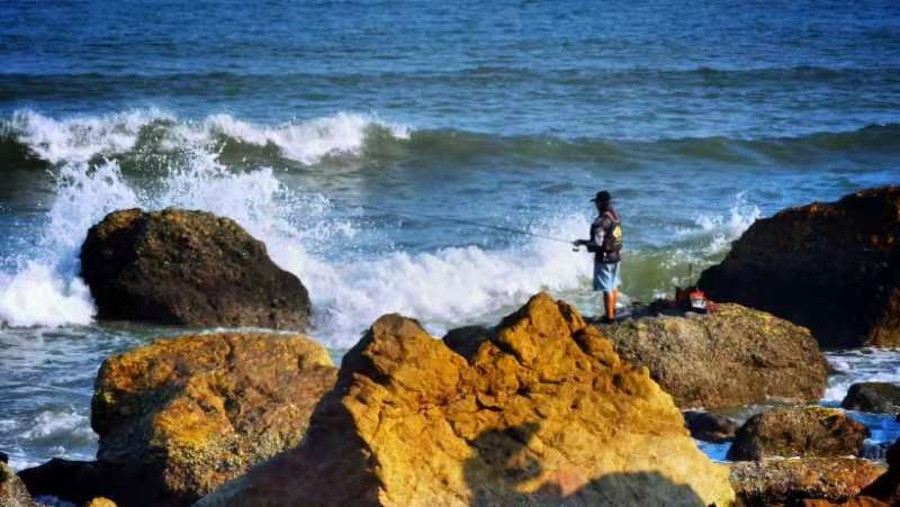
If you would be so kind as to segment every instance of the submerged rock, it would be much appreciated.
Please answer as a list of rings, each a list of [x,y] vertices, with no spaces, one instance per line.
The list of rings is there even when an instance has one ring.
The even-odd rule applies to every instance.
[[[654,380],[675,399],[676,404],[683,408],[720,408],[766,402],[773,399],[800,402],[812,402],[821,398],[827,383],[827,362],[807,330],[766,313],[731,304],[722,304],[717,312],[693,318],[665,315],[639,318],[600,328],[612,341],[618,354],[626,361],[648,367]]]
[[[729,505],[734,499],[725,467],[713,463],[699,451],[683,426],[683,419],[671,399],[649,376],[647,370],[622,363],[610,344],[571,307],[542,293],[536,296],[483,339],[468,361],[445,344],[428,335],[416,321],[396,315],[382,316],[344,358],[335,389],[324,398],[316,410],[302,445],[273,459],[199,502],[198,506],[317,505],[587,505]]]
[[[37,507],[23,482],[16,475],[14,471],[5,463],[0,462],[0,507]]]
[[[852,419],[840,410],[811,406],[810,407],[773,409],[753,417],[746,422],[738,431],[733,444],[727,455],[729,460],[759,460],[775,456],[787,457],[802,456],[853,456],[859,454],[865,440],[869,435],[869,430],[862,424]]]
[[[796,505],[806,499],[819,499],[835,502],[843,502],[854,498],[885,471],[883,467],[867,460],[852,458],[805,458],[803,459],[767,460],[760,462],[744,462],[731,464],[731,482],[741,505],[748,507],[779,505]]]
[[[242,475],[251,467],[300,442],[314,408],[321,396],[333,387],[336,373],[325,348],[302,336],[224,333],[182,337],[161,341],[107,359],[99,370],[92,406],[92,426],[99,436],[98,459],[102,466],[112,465],[132,483],[129,498],[110,497],[124,505],[183,505],[191,503],[226,482]]]
[[[204,212],[172,209],[150,212],[132,209],[112,212],[90,229],[81,251],[81,273],[97,303],[99,318],[134,320],[175,325],[200,326],[248,326],[300,330],[307,328],[310,314],[310,302],[306,288],[295,276],[277,267],[269,258],[264,244],[252,237],[234,221]]]
[[[851,194],[834,203],[816,203],[782,211],[770,218],[758,220],[734,243],[731,251],[722,263],[703,272],[698,284],[713,300],[734,302],[767,311],[808,328],[823,347],[852,347],[868,344],[879,346],[900,346],[900,187],[891,186]]]
[[[704,441],[718,443],[728,442],[733,440],[739,425],[736,421],[724,416],[702,411],[690,410],[683,412],[685,424],[693,438]]]
[[[900,414],[900,386],[891,383],[875,382],[865,382],[851,385],[846,396],[843,400],[841,406],[846,409],[870,412]]]

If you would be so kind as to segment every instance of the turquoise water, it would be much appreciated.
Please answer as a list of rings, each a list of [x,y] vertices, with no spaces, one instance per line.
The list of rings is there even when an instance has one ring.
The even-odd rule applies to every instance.
[[[454,326],[494,322],[541,288],[575,302],[588,314],[597,310],[589,285],[590,257],[572,251],[566,241],[585,235],[593,211],[588,199],[600,188],[610,189],[625,223],[624,291],[630,300],[645,300],[670,293],[719,258],[754,219],[815,200],[832,200],[857,189],[900,182],[900,5],[893,1],[833,2],[588,2],[463,2],[447,7],[428,2],[191,2],[84,2],[51,4],[12,1],[0,4],[0,83],[0,407],[0,450],[9,451],[18,467],[54,456],[89,457],[97,444],[88,422],[93,376],[105,356],[179,330],[96,323],[90,295],[77,277],[77,253],[88,227],[114,208],[175,206],[204,209],[233,218],[266,243],[275,261],[304,280],[314,301],[315,336],[338,357],[378,315],[395,310],[420,319],[436,334]],[[900,361],[892,351],[867,354],[834,352],[830,357],[840,369],[823,401],[834,404],[853,380],[898,379]],[[892,438],[893,425],[870,419],[878,441]]]

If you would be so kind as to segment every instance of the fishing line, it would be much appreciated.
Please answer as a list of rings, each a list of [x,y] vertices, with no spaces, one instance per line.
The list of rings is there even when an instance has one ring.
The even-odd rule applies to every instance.
[[[356,207],[367,210],[390,214],[401,217],[428,219],[431,220],[439,220],[473,226],[492,229],[507,232],[534,237],[567,244],[572,245],[572,241],[555,237],[514,228],[482,223],[464,219],[432,215],[416,212],[402,211],[374,206],[364,205],[354,205]]]

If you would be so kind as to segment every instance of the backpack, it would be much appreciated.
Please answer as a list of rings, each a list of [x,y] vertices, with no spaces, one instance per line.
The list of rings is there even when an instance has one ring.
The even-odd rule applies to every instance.
[[[610,219],[611,223],[605,232],[601,249],[604,255],[610,257],[614,255],[618,255],[622,248],[623,231],[622,229],[621,222],[614,213],[606,212]]]

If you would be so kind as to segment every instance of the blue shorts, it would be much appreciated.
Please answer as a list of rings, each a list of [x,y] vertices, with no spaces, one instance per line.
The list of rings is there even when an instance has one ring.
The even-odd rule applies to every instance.
[[[619,274],[620,262],[612,263],[606,263],[594,262],[593,289],[595,291],[611,292],[617,289],[621,283]]]

